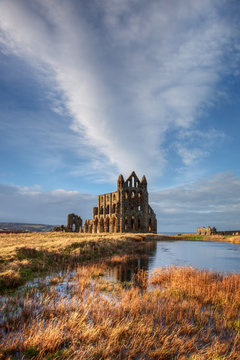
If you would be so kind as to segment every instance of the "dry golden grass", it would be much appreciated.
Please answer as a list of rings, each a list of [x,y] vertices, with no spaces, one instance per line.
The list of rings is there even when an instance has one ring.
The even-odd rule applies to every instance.
[[[19,359],[130,359],[229,360],[240,360],[239,306],[240,282],[239,276],[233,275],[222,277],[216,274],[185,268],[170,268],[156,272],[151,281],[153,288],[145,290],[136,286],[126,290],[118,283],[110,283],[100,276],[106,271],[106,264],[80,266],[75,273],[66,273],[64,293],[57,286],[64,280],[63,276],[53,278],[54,285],[43,287],[41,293],[36,287],[13,298],[9,297],[3,300],[1,309],[4,318],[0,325],[1,336],[0,345],[0,359],[13,359],[15,355]],[[138,273],[138,282],[145,285],[146,271]],[[105,290],[111,285],[111,293],[102,290],[105,282]]]
[[[76,266],[76,264],[97,260],[115,255],[135,254],[144,250],[147,241],[155,239],[160,239],[163,237],[152,234],[100,234],[62,233],[54,232],[51,233],[0,234],[0,292],[6,289],[18,286],[42,273],[45,273],[68,266]]]

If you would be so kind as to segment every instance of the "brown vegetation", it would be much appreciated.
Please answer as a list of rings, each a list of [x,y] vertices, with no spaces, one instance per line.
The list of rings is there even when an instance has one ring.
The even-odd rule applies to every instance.
[[[56,272],[49,277],[40,277],[11,294],[6,292],[0,299],[0,359],[81,359],[114,359],[211,360],[240,360],[240,275],[234,274],[224,276],[216,273],[186,268],[162,268],[153,273],[150,279],[147,271],[141,270],[133,275],[133,283],[123,283],[112,281],[105,275],[109,268],[131,261],[136,253],[142,253],[150,243],[146,240],[165,240],[170,238],[165,236],[142,234],[116,234],[92,235],[68,233],[46,234],[12,234],[0,236],[1,260],[1,280],[2,290],[12,288],[39,274]]]
[[[191,268],[175,268],[161,269],[152,276],[150,288],[146,288],[147,272],[141,271],[136,277],[137,285],[127,289],[122,284],[106,281],[102,276],[106,270],[106,264],[80,266],[75,273],[69,272],[64,276],[54,277],[13,297],[6,297],[1,304],[3,319],[0,325],[2,339],[0,345],[0,359],[13,359],[16,354],[22,359],[152,359],[229,360],[227,359],[240,360],[240,347],[240,275],[221,276],[215,273],[195,270]]]
[[[100,259],[111,257],[114,255],[133,254],[141,253],[145,248],[146,242],[153,239],[160,239],[164,237],[152,234],[93,234],[65,233],[35,233],[27,234],[0,234],[0,292],[16,287],[37,276],[48,273],[81,263],[96,261]]]

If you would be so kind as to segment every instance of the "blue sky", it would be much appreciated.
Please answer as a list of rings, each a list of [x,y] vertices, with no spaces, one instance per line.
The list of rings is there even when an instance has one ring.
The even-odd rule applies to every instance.
[[[158,216],[158,231],[193,231],[198,226],[214,225],[219,229],[240,229],[240,186],[239,143],[240,123],[239,119],[240,99],[240,4],[238,0],[169,0],[92,0],[88,1],[64,0],[0,0],[0,221],[19,221],[55,224],[65,223],[67,212],[75,212],[84,218],[91,216],[91,208],[96,202],[96,194],[114,191],[119,172],[127,177],[133,169],[140,178],[144,173],[147,178],[151,204]]]

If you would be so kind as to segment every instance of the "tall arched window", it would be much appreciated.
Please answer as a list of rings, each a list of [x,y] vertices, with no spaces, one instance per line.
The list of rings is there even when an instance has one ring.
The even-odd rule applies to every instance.
[[[132,216],[131,221],[131,229],[134,230],[135,230],[135,218],[136,217]]]

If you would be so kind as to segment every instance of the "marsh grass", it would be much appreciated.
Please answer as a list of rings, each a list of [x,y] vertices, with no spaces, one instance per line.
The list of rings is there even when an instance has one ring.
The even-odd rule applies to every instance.
[[[94,262],[104,258],[111,258],[112,256],[135,255],[144,252],[146,248],[146,244],[159,236],[152,234],[90,234],[68,233],[32,233],[30,234],[0,234],[0,294],[7,290],[15,288],[36,277],[58,270],[76,266],[80,263]]]
[[[190,268],[166,268],[157,270],[150,279],[150,287],[146,285],[147,272],[139,271],[131,288],[126,289],[121,283],[105,281],[103,276],[107,268],[105,263],[80,266],[73,272],[51,277],[40,292],[37,287],[20,293],[14,297],[7,296],[1,304],[1,312],[6,316],[1,324],[0,359],[29,359],[169,359],[189,359],[193,360],[212,359],[217,360],[240,359],[240,334],[239,330],[240,290],[240,276],[232,274],[226,276]],[[65,281],[65,291],[59,291],[60,287]]]
[[[32,234],[2,235],[1,267],[3,284],[9,289],[39,275],[56,272],[49,276],[40,278],[12,293],[5,293],[0,299],[0,359],[70,359],[77,360],[94,359],[177,360],[240,360],[240,275],[234,274],[224,276],[217,273],[198,270],[188,267],[176,268],[172,267],[158,269],[150,278],[147,271],[141,270],[134,274],[132,282],[124,283],[109,280],[104,277],[109,267],[113,267],[133,261],[136,254],[142,254],[157,236],[136,234],[94,236],[82,234]]]

